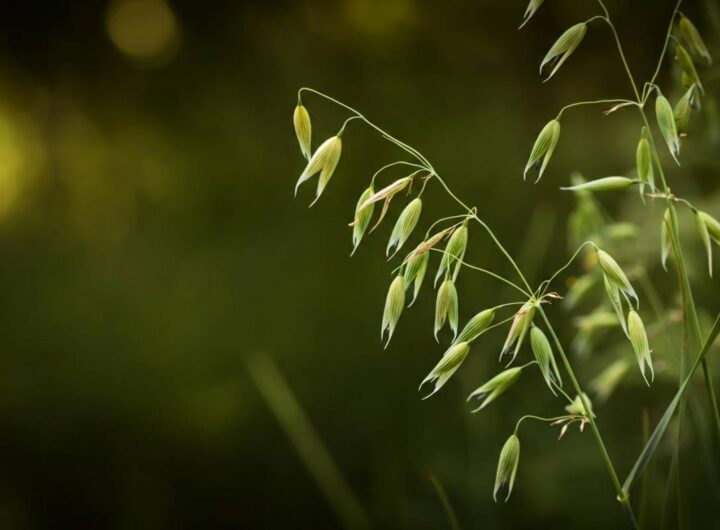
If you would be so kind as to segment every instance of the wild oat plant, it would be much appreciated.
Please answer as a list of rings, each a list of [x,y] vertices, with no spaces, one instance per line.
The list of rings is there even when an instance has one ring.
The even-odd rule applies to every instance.
[[[460,212],[432,222],[422,238],[394,269],[382,316],[381,335],[387,345],[395,332],[403,311],[417,299],[425,283],[431,282],[436,291],[434,334],[449,326],[454,339],[420,385],[425,400],[443,388],[462,365],[477,338],[493,328],[508,327],[507,337],[498,352],[504,368],[468,396],[476,412],[484,409],[515,385],[525,372],[538,374],[553,394],[566,402],[560,413],[550,417],[523,415],[500,451],[493,496],[507,501],[511,494],[520,458],[520,427],[524,421],[544,422],[560,429],[560,437],[573,425],[590,430],[631,528],[638,528],[630,500],[631,489],[653,456],[674,415],[682,419],[687,389],[697,370],[701,367],[712,413],[713,435],[720,439],[720,415],[705,356],[720,330],[720,316],[709,332],[703,332],[693,296],[679,230],[677,209],[688,208],[695,219],[697,234],[706,251],[708,272],[712,276],[713,244],[720,244],[720,221],[672,193],[661,151],[668,150],[670,165],[680,164],[682,147],[692,115],[700,111],[704,90],[699,72],[713,61],[695,25],[675,6],[660,56],[652,77],[640,86],[628,64],[618,32],[603,1],[598,0],[600,13],[569,28],[556,39],[539,66],[549,81],[579,47],[591,26],[604,25],[609,29],[632,90],[632,98],[582,101],[566,105],[541,129],[522,173],[523,181],[533,176],[536,183],[544,176],[561,137],[563,114],[579,106],[603,105],[605,114],[633,110],[641,118],[636,149],[626,154],[636,169],[628,176],[609,176],[588,182],[575,174],[572,185],[561,189],[576,193],[577,207],[569,219],[570,238],[577,246],[567,263],[535,288],[529,284],[521,268],[478,212],[456,196],[425,155],[379,127],[354,108],[312,88],[300,88],[293,119],[296,135],[307,164],[297,182],[295,191],[318,174],[314,203],[321,197],[339,162],[346,129],[353,120],[365,124],[403,152],[403,158],[380,167],[358,199],[351,225],[353,254],[364,238],[384,220],[392,201],[406,201],[387,242],[386,255],[394,258],[414,236],[423,211],[423,196],[429,184],[436,182],[456,202]],[[604,300],[593,312],[577,318],[577,334],[571,347],[581,362],[599,333],[617,326],[628,343],[626,354],[609,361],[587,388],[601,404],[635,364],[648,387],[654,382],[655,370],[647,328],[639,312],[639,291],[647,293],[657,326],[667,328],[664,306],[640,262],[619,263],[613,256],[619,242],[638,231],[633,224],[612,221],[594,199],[594,193],[623,192],[633,189],[640,204],[661,200],[667,209],[657,222],[663,268],[673,265],[681,298],[681,319],[684,339],[679,354],[679,388],[624,481],[620,477],[604,443],[591,400],[578,379],[570,359],[543,306],[564,299],[562,303],[571,311],[599,289]],[[457,278],[463,270],[479,271],[512,288],[519,295],[518,301],[486,308],[459,325]],[[337,132],[313,151],[311,119],[302,97],[311,95],[344,109],[349,115]],[[492,243],[514,269],[515,280],[464,261],[471,230],[485,231]],[[664,92],[656,82],[666,58],[673,56],[682,86]],[[586,268],[562,296],[552,290],[557,280],[579,260]],[[544,0],[530,0],[521,27],[528,23]],[[517,365],[518,353],[528,342],[534,360]],[[403,176],[381,186],[378,181],[401,170]],[[673,105],[664,94],[678,90],[682,95]],[[426,281],[431,262],[438,262],[433,279]],[[679,438],[673,446],[677,457]]]

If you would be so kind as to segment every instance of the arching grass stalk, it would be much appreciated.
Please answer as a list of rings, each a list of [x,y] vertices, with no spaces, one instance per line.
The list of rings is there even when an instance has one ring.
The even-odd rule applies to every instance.
[[[384,139],[397,146],[415,159],[420,164],[406,163],[404,165],[419,167],[428,171],[430,177],[438,182],[450,197],[465,210],[467,217],[482,227],[493,243],[511,266],[521,282],[522,287],[495,273],[468,264],[458,257],[457,264],[479,271],[494,277],[514,288],[530,299],[530,303],[537,307],[551,335],[561,357],[563,365],[569,376],[574,390],[579,397],[586,411],[593,410],[587,395],[583,390],[568,358],[549,320],[540,306],[541,300],[529,293],[544,294],[543,286],[533,289],[515,260],[486,222],[477,215],[477,209],[469,206],[456,195],[424,155],[414,148],[396,138],[370,120],[357,110],[315,89],[304,87],[299,90],[299,98],[306,92],[314,94],[350,112],[380,134]],[[617,498],[624,510],[632,527],[636,528],[636,524],[627,493],[623,491],[616,471],[609,455],[593,414],[588,414],[586,419],[591,426],[592,433],[615,490]],[[381,167],[380,172],[402,163],[398,162]],[[612,100],[613,103],[626,103],[626,100]],[[452,216],[446,219],[458,217]]]

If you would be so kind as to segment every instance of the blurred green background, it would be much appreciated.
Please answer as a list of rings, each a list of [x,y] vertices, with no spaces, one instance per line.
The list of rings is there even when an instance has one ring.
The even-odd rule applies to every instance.
[[[456,192],[479,211],[537,283],[568,258],[567,219],[575,200],[558,189],[577,168],[592,178],[631,171],[640,126],[636,113],[622,110],[606,118],[594,107],[566,113],[561,141],[548,173],[540,184],[523,183],[520,175],[537,132],[562,106],[573,101],[632,95],[606,27],[594,23],[582,45],[551,82],[543,84],[536,70],[548,47],[566,27],[599,13],[594,1],[549,0],[523,32],[517,31],[526,2],[394,0],[265,0],[233,2],[117,0],[110,2],[15,2],[3,8],[0,24],[0,527],[10,529],[83,528],[338,528],[340,521],[248,374],[248,360],[262,354],[274,360],[373,527],[433,529],[450,527],[427,474],[434,473],[446,490],[463,528],[618,528],[623,520],[591,436],[574,430],[557,443],[557,431],[538,424],[524,424],[522,457],[513,497],[508,504],[493,504],[491,492],[499,449],[522,413],[557,414],[560,406],[538,378],[527,378],[481,414],[471,415],[464,397],[498,370],[496,358],[504,331],[483,337],[457,377],[432,399],[422,402],[416,388],[443,350],[432,340],[433,296],[427,285],[419,302],[404,314],[392,343],[384,352],[377,333],[391,270],[382,253],[399,205],[350,261],[350,228],[355,202],[375,169],[400,157],[394,148],[354,122],[347,128],[341,163],[323,198],[309,211],[309,188],[294,199],[291,192],[303,165],[290,123],[298,87],[311,86],[341,99],[427,155]],[[647,389],[635,372],[598,412],[610,451],[624,476],[642,446],[642,409],[654,425],[676,386],[671,377]],[[706,117],[697,121],[686,145],[682,168],[671,168],[672,189],[697,200],[710,213],[720,216],[720,132],[714,103],[720,75],[708,71]],[[608,1],[639,77],[652,73],[672,8],[672,1]],[[706,468],[718,465],[717,450],[689,435],[684,447],[682,510],[691,528],[718,528],[718,486]],[[630,252],[647,252],[651,275],[668,306],[674,306],[674,276],[662,273],[657,262],[660,205],[641,209],[636,197],[611,196],[602,202],[616,218],[638,222],[642,233]],[[516,298],[482,276],[465,273],[459,282],[461,322],[480,309]],[[686,221],[699,303],[711,315],[720,309],[717,284],[706,279],[703,251]],[[685,7],[718,58],[718,6],[714,0],[687,0]],[[346,114],[309,95],[303,99],[313,118],[315,144],[335,132]],[[508,274],[512,271],[477,229],[471,235],[468,261]],[[650,514],[661,510],[669,459],[669,446],[650,469]],[[426,191],[423,231],[434,217],[459,213],[435,183]],[[548,309],[569,343],[574,333],[570,317],[556,304]],[[592,357],[578,368],[584,383],[600,370]],[[694,411],[701,432],[707,404],[698,398]],[[660,80],[670,86],[669,60]]]

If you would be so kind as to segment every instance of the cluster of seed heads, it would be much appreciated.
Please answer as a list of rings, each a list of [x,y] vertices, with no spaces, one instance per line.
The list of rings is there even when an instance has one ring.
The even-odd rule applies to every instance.
[[[550,339],[535,321],[542,304],[561,297],[548,291],[551,282],[565,267],[531,293],[529,285],[526,299],[479,310],[460,328],[457,281],[461,269],[472,266],[464,261],[468,246],[470,222],[479,221],[494,236],[473,210],[456,199],[465,212],[438,220],[395,269],[387,292],[381,326],[381,338],[389,344],[405,309],[416,301],[432,261],[431,254],[440,255],[433,282],[436,292],[434,335],[439,342],[439,334],[448,326],[453,337],[441,357],[419,386],[434,385],[425,399],[435,394],[451,379],[469,355],[473,342],[488,331],[509,323],[505,341],[499,348],[501,361],[507,358],[506,367],[467,396],[479,412],[509,390],[529,366],[537,367],[545,385],[555,395],[568,400],[564,415],[551,419],[553,425],[562,425],[561,437],[574,422],[582,428],[595,417],[589,397],[577,388],[573,399],[563,389],[563,381]],[[341,159],[343,133],[349,121],[360,119],[413,157],[413,161],[400,160],[379,168],[357,200],[352,221],[352,256],[366,236],[382,223],[393,200],[401,200],[420,188],[416,195],[407,201],[396,220],[386,246],[386,256],[392,260],[410,240],[419,225],[423,208],[422,195],[429,181],[443,182],[423,155],[378,128],[357,111],[319,92],[301,88],[293,118],[298,144],[307,164],[297,181],[295,190],[318,174],[313,205],[323,194]],[[633,105],[642,107],[654,92],[656,123],[672,158],[679,163],[681,140],[687,133],[691,113],[698,109],[704,91],[692,55],[710,62],[708,50],[694,25],[683,15],[677,25],[680,35],[676,40],[675,53],[686,89],[674,108],[654,82],[645,85],[641,101],[607,100],[569,105],[543,127],[532,148],[522,178],[535,170],[538,182],[545,174],[560,139],[562,112],[575,105],[611,102],[616,104],[605,114]],[[605,326],[621,325],[643,378],[649,386],[655,375],[647,332],[639,312],[639,297],[625,271],[609,253],[595,243],[582,244],[571,260],[587,246],[598,271],[577,279],[568,292],[564,303],[571,308],[601,280],[610,309],[584,317],[578,324],[580,332],[591,332]],[[580,227],[591,226],[595,230],[597,212],[590,198],[593,193],[624,190],[638,185],[643,202],[649,196],[688,205],[694,214],[712,275],[712,242],[720,244],[720,221],[656,187],[655,167],[658,156],[647,127],[642,128],[635,153],[635,174],[630,176],[609,176],[587,181],[577,177],[571,186],[561,188],[576,193],[580,202],[579,213],[572,221]],[[301,98],[303,89],[339,105],[352,113],[336,133],[313,151],[311,117]],[[551,79],[581,44],[591,22],[601,16],[570,26],[553,44],[540,64],[540,72],[552,67],[545,81]],[[519,461],[520,442],[516,430],[501,449],[493,497],[503,490],[510,497]],[[632,365],[625,356],[612,364],[592,383],[598,398],[604,400]],[[671,217],[668,209],[661,223],[661,260],[664,268],[673,248]],[[410,171],[376,191],[376,179],[397,168]],[[521,366],[513,366],[522,348],[529,341],[533,359]],[[544,0],[530,0],[521,28],[535,15]],[[493,325],[497,315],[513,305],[517,307],[510,316]],[[633,228],[614,226],[616,232]],[[561,347],[550,327],[556,346]],[[490,274],[510,284],[497,274]],[[570,369],[562,353],[566,369]]]

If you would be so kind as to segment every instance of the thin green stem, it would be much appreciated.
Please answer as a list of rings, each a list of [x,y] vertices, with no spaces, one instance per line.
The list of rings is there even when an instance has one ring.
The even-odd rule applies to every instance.
[[[559,384],[555,383],[553,383],[554,386],[568,401],[571,405],[574,401],[574,399],[567,394],[563,388]]]
[[[364,121],[369,126],[381,134],[384,138],[393,143],[413,156],[425,166],[428,170],[433,171],[432,167],[424,156],[416,150],[393,137],[369,120],[361,113],[355,109],[345,104],[334,98],[314,89],[307,87],[301,87],[298,92],[298,98],[302,92],[309,92],[321,97],[349,111]]]
[[[470,269],[483,273],[496,279],[517,290],[525,296],[529,298],[531,297],[531,294],[513,282],[505,278],[504,277],[486,269],[470,264],[456,257],[455,256],[455,260],[463,266]],[[441,253],[445,253],[445,249],[438,249],[434,248],[429,250]]]
[[[562,420],[569,420],[582,419],[582,417],[573,415],[567,415],[552,417],[548,418],[530,414],[521,417],[517,422],[514,431],[516,435],[522,422],[528,419],[549,423]]]
[[[361,117],[359,116],[351,116],[344,121],[338,133],[337,134],[338,137],[342,137],[343,134],[348,123],[356,119],[361,119]]]
[[[617,31],[611,19],[607,8],[602,0],[598,0],[598,2],[604,12],[605,16],[604,19],[610,28],[616,43],[622,61],[626,72],[631,83],[634,94],[638,104],[642,101],[633,75],[628,63]]]
[[[540,285],[541,287],[544,285],[546,286],[542,289],[539,288],[539,294],[538,298],[542,298],[545,293],[552,283],[559,275],[570,267],[577,257],[582,250],[588,245],[596,245],[591,241],[586,241],[581,244],[573,254],[566,264],[559,269],[548,279],[543,281]]]
[[[436,220],[428,229],[425,235],[425,239],[429,238],[430,233],[437,225],[449,220],[460,219],[467,219],[467,214],[460,214],[458,215],[449,216]],[[463,223],[465,221],[461,221],[454,224],[449,227],[443,230],[448,230]]]
[[[617,499],[624,507],[634,528],[637,527],[632,510],[630,506],[628,493],[624,491],[606,448],[593,414],[589,413],[587,417],[600,452],[617,493]],[[580,385],[563,347],[548,318],[542,307],[538,306],[538,311],[547,326],[552,338],[559,353],[567,373],[575,390],[580,398],[586,411],[592,410],[588,400]]]
[[[378,169],[372,176],[371,180],[371,184],[374,184],[376,178],[383,172],[390,168],[395,167],[401,165],[405,166],[418,168],[423,169],[427,169],[423,166],[410,162],[404,161],[396,161],[385,165]]]
[[[675,6],[669,25],[666,35],[666,37],[658,62],[656,68],[650,81],[648,84],[653,86],[660,72],[668,47],[672,32],[672,28],[678,13],[682,0],[678,0]]]
[[[559,112],[556,118],[559,120],[564,112],[569,109],[582,106],[597,105],[604,104],[602,105],[613,104],[637,105],[637,102],[631,100],[625,99],[600,99],[602,100],[583,101],[570,104],[563,107]]]

